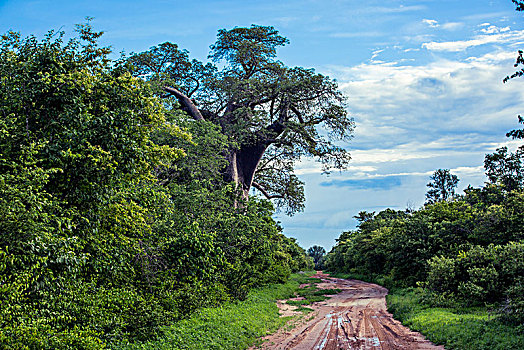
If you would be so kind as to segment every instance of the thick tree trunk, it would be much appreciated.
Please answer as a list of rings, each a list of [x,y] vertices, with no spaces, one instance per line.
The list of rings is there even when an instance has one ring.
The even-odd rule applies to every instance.
[[[228,155],[228,164],[225,175],[227,181],[231,181],[236,183],[242,191],[243,195],[243,198],[248,199],[249,191],[252,185],[255,172],[260,161],[265,151],[267,146],[263,144],[256,144],[254,145],[247,145],[238,150],[231,150]]]
[[[229,150],[226,156],[228,163],[224,176],[225,180],[229,182],[234,182],[241,191],[244,199],[248,198],[250,189],[253,183],[254,174],[263,155],[269,143],[268,140],[262,142],[258,142],[251,145],[245,145],[238,149]],[[173,87],[165,86],[163,90],[176,97],[183,108],[194,120],[205,120],[200,111],[189,97]],[[287,119],[287,108],[281,111],[279,120],[270,125],[267,129],[277,136],[281,134],[284,129],[283,121]],[[235,109],[235,104],[231,103],[227,106],[226,115],[231,117]],[[261,192],[269,198],[272,198],[263,188]]]

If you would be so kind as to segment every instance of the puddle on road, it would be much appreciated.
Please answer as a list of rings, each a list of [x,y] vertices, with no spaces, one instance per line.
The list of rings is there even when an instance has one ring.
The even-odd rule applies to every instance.
[[[371,338],[365,337],[358,337],[355,339],[364,341],[366,345],[367,344],[370,343],[371,346],[376,347],[380,347],[381,342],[378,337],[369,337]]]
[[[377,303],[381,301],[379,298],[362,298],[360,299],[353,299],[342,301],[333,301],[333,299],[332,299],[328,301],[328,305],[334,307],[341,307],[362,306],[366,306],[371,303],[373,302]]]

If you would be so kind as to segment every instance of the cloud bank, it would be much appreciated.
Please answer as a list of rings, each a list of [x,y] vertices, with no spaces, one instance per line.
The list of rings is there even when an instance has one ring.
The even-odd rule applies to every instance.
[[[409,205],[417,207],[424,203],[429,177],[437,168],[449,169],[460,178],[459,191],[469,185],[480,186],[486,181],[483,166],[484,155],[504,145],[514,148],[521,143],[505,138],[505,132],[518,127],[516,116],[524,112],[524,92],[518,79],[503,85],[502,79],[513,71],[516,49],[524,38],[524,31],[484,23],[472,27],[470,36],[459,40],[421,41],[417,44],[378,47],[371,51],[368,61],[352,66],[331,65],[327,73],[338,80],[340,87],[348,97],[349,112],[355,119],[357,127],[354,140],[347,145],[353,158],[347,171],[332,174],[327,178],[320,177],[321,167],[310,160],[302,162],[296,172],[306,179],[306,194],[308,198],[308,212],[297,216],[291,220],[283,220],[288,230],[323,240],[319,235],[326,230],[341,232],[355,227],[356,222],[353,218],[360,210],[377,211],[387,208],[402,209]],[[433,30],[451,30],[435,20],[425,20],[423,24]]]

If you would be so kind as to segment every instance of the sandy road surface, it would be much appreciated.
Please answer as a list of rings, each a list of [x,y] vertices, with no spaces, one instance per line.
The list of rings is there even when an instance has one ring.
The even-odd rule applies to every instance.
[[[266,337],[264,343],[257,348],[266,349],[381,349],[385,350],[394,349],[445,349],[441,346],[437,346],[424,339],[422,335],[412,331],[392,318],[391,314],[387,312],[385,298],[388,290],[378,285],[356,280],[348,280],[332,278],[325,274],[318,273],[314,276],[323,280],[317,286],[324,289],[341,288],[342,292],[331,297],[327,301],[315,303],[311,306],[315,311],[311,314],[304,317],[290,330],[281,331],[273,335]]]

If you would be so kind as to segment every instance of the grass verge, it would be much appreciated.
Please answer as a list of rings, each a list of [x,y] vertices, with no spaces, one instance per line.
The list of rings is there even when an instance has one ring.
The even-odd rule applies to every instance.
[[[286,299],[294,296],[301,284],[313,282],[309,277],[312,273],[293,274],[285,284],[275,284],[252,291],[244,301],[232,303],[227,303],[219,307],[201,309],[189,318],[175,323],[164,329],[165,335],[160,339],[151,342],[121,345],[111,348],[123,350],[148,349],[218,349],[222,350],[233,349],[244,349],[256,343],[257,339],[273,332],[286,324],[290,317],[279,317],[278,308],[275,303],[277,299]],[[306,308],[300,311],[307,312]]]
[[[300,289],[295,293],[300,297],[305,298],[301,300],[290,300],[286,301],[287,304],[295,306],[312,305],[310,304],[328,299],[325,295],[332,295],[340,293],[342,291],[339,289],[318,289],[315,284],[311,283],[309,287]]]
[[[488,350],[524,349],[524,335],[521,329],[504,323],[489,313],[487,308],[440,308],[430,307],[424,304],[422,292],[417,289],[410,288],[406,289],[395,289],[387,297],[388,310],[393,313],[394,317],[410,328],[423,334],[431,341],[438,344],[442,344],[448,349]]]
[[[353,279],[360,280],[366,282],[378,284],[385,287],[389,289],[394,288],[395,285],[390,277],[382,275],[367,275],[354,272],[353,273],[333,272],[328,272],[330,277],[346,279]]]

